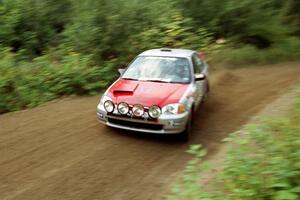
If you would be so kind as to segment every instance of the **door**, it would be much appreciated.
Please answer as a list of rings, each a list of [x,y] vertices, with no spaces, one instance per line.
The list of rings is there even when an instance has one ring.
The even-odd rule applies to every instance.
[[[206,64],[206,63],[199,58],[198,54],[194,53],[196,54],[193,54],[192,59],[194,71],[194,74],[198,74],[203,73],[207,78],[208,74],[208,68]],[[207,79],[201,81],[197,81],[195,82],[196,88],[196,103],[195,101],[197,108],[198,106],[202,100],[204,96],[207,91]]]

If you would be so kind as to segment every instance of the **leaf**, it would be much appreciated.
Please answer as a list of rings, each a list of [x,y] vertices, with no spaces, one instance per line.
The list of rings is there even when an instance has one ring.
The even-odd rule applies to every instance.
[[[290,191],[288,190],[284,190],[282,191],[278,191],[275,196],[275,199],[278,200],[294,200],[298,199],[298,196]]]
[[[287,188],[291,186],[289,184],[284,182],[279,182],[281,183],[276,183],[271,186],[273,188]]]
[[[294,193],[300,193],[300,186],[298,186],[293,188],[290,190]]]
[[[196,153],[196,156],[200,158],[201,157],[205,156],[207,153],[207,149],[202,149],[202,150]]]
[[[203,147],[202,146],[201,144],[197,144],[195,145],[191,145],[190,149],[194,151],[198,150]]]
[[[187,153],[192,154],[197,154],[197,153],[202,147],[202,145],[200,144],[194,144],[196,145],[191,145],[189,149],[189,150],[186,151]]]
[[[227,137],[223,139],[222,142],[229,142],[233,141],[233,138],[231,137]]]

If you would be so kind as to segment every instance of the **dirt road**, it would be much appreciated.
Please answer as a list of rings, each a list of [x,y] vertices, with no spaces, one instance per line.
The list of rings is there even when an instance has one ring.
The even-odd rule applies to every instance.
[[[182,169],[189,157],[185,152],[188,144],[181,143],[172,137],[164,137],[160,136],[130,133],[105,127],[97,122],[95,112],[99,97],[83,97],[66,99],[33,109],[15,113],[11,113],[0,116],[0,200],[43,200],[47,199],[68,200],[108,200],[135,200],[158,199],[162,197],[161,188],[168,184],[172,175]],[[201,143],[208,148],[211,155],[217,152],[223,138],[229,133],[240,128],[249,118],[278,96],[288,90],[300,77],[300,62],[294,62],[285,64],[248,68],[212,73],[211,92],[209,99],[203,107],[199,109],[194,128],[194,134],[190,143]]]

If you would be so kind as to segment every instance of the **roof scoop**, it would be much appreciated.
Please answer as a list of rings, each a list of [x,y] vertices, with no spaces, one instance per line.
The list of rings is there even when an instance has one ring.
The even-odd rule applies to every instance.
[[[170,52],[173,51],[169,48],[161,48],[160,51],[165,52]]]

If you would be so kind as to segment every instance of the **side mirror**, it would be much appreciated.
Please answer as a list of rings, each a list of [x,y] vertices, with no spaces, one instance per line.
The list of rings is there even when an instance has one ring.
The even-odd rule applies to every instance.
[[[120,75],[121,76],[125,73],[126,69],[122,68],[119,68],[118,71]]]
[[[205,74],[199,73],[201,74],[195,74],[195,81],[201,81],[206,79],[206,78]]]

